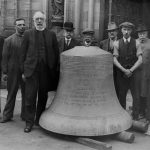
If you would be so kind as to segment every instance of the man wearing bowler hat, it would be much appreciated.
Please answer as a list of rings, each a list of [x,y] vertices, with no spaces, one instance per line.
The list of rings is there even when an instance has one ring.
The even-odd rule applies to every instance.
[[[74,38],[74,30],[73,23],[71,22],[65,22],[63,26],[64,32],[64,37],[61,39],[60,39],[59,43],[59,47],[60,53],[64,51],[68,50],[76,46],[79,46],[80,45],[78,41]]]
[[[115,64],[117,68],[117,73],[116,71],[117,76],[117,80],[118,92],[118,96],[120,103],[125,110],[126,108],[126,98],[128,90],[130,90],[132,95],[133,101],[133,110],[132,115],[134,120],[138,120],[139,115],[139,111],[140,93],[140,76],[139,67],[142,63],[142,51],[140,45],[140,43],[131,37],[132,29],[133,31],[134,26],[132,23],[128,22],[123,22],[125,23],[120,24],[121,31],[123,35],[123,38],[120,39],[114,43],[114,50],[113,54],[114,58],[114,64]]]
[[[148,32],[150,29],[147,28],[146,25],[142,24],[140,24],[137,29],[138,37],[140,37],[136,40],[139,42],[140,42],[142,51],[143,53],[142,58],[143,62],[141,68],[141,84],[140,101],[140,117],[146,117],[146,118],[150,123],[150,39],[148,37]]]
[[[118,28],[115,22],[110,22],[108,25],[108,30],[107,28],[108,34],[108,38],[100,42],[100,48],[107,51],[111,53],[113,53],[113,43],[117,40]]]

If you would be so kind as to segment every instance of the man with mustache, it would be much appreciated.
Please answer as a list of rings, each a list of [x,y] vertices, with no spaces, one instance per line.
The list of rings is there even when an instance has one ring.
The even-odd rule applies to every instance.
[[[2,71],[4,75],[3,77],[5,81],[6,79],[7,81],[7,88],[8,92],[6,104],[3,113],[3,117],[1,121],[0,121],[1,123],[5,123],[9,121],[13,118],[13,114],[16,98],[17,92],[19,88],[19,86],[21,86],[22,102],[21,117],[23,121],[25,118],[24,102],[25,90],[25,86],[21,76],[22,76],[21,73],[19,62],[21,55],[21,44],[23,39],[23,35],[25,30],[25,21],[23,18],[19,18],[15,20],[15,28],[16,32],[12,35],[5,39],[3,48],[2,57]]]
[[[118,97],[121,105],[125,110],[126,108],[126,98],[128,90],[130,89],[133,100],[133,111],[132,115],[134,120],[138,120],[139,115],[139,111],[140,91],[140,74],[139,67],[142,63],[142,51],[140,45],[140,43],[131,37],[132,29],[133,31],[134,26],[132,23],[128,22],[123,22],[125,23],[120,24],[121,31],[123,35],[123,38],[120,39],[114,43],[114,50],[113,54],[114,58],[114,65],[116,65],[117,69],[116,75],[117,73],[117,80],[116,78],[118,89]]]
[[[64,32],[64,37],[60,39],[59,43],[59,47],[60,53],[64,51],[68,50],[76,46],[79,46],[80,44],[74,37],[74,30],[73,23],[71,22],[65,22],[63,26]]]
[[[92,46],[98,46],[98,44],[94,37],[95,32],[94,31],[93,29],[87,28],[86,29],[82,31],[82,44],[80,44],[87,47]]]
[[[46,28],[46,17],[44,13],[40,11],[36,11],[33,17],[33,19],[35,28],[26,31],[24,35],[24,38],[22,44],[22,55],[21,60],[22,78],[24,79],[25,83],[25,117],[26,125],[24,129],[25,133],[31,132],[33,125],[39,125],[39,120],[42,113],[45,109],[47,101],[48,95],[48,91],[51,90],[56,90],[55,79],[58,65],[59,61],[59,50],[57,40],[55,33],[47,29]]]
[[[107,28],[108,34],[108,39],[106,39],[100,42],[100,48],[109,52],[113,54],[113,43],[117,40],[118,40],[117,36],[118,32],[118,28],[115,22],[112,22],[108,24],[108,30]]]
[[[100,48],[106,51],[111,53],[112,55],[113,53],[114,45],[113,45],[115,41],[119,40],[118,39],[117,34],[118,36],[118,28],[115,22],[110,22],[108,25],[107,32],[108,30],[108,38],[100,42]],[[117,96],[118,96],[118,89],[116,79],[116,69],[117,69],[115,65],[113,65],[113,75],[115,88]]]

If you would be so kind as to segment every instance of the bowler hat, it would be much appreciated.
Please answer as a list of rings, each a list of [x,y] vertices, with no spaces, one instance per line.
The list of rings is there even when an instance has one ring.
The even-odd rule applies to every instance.
[[[120,24],[119,27],[122,28],[123,27],[134,28],[134,24],[130,22],[124,22]]]
[[[81,34],[86,35],[93,35],[95,33],[94,30],[90,29],[91,28],[87,28],[81,32],[83,33]]]
[[[115,22],[110,22],[108,25],[108,29],[105,29],[108,31],[117,30],[118,28]]]
[[[65,22],[63,26],[64,29],[66,30],[70,30],[70,31],[74,30],[73,23],[71,22]]]
[[[150,29],[149,29],[143,24],[141,24],[139,25],[138,26],[136,31],[138,32],[141,32],[150,30]]]

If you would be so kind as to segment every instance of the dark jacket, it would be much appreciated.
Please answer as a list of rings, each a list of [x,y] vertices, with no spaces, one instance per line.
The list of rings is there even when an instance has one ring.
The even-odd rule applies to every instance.
[[[100,42],[100,48],[111,53],[113,53],[113,49],[110,49],[109,44],[110,40],[109,42],[109,39],[106,39]]]
[[[24,34],[24,38],[22,43],[22,47],[21,64],[21,68],[23,74],[24,72],[25,77],[30,77],[32,74],[37,64],[38,58],[37,44],[36,35],[36,30],[34,29],[29,29],[31,30],[27,30]],[[57,40],[55,33],[49,30],[45,29],[44,32],[45,43],[46,49],[46,58],[48,66],[50,70],[56,69],[59,61],[59,50]]]
[[[106,39],[100,42],[100,48],[107,51],[109,50],[109,39]]]
[[[48,68],[49,78],[50,85],[49,90],[55,90],[55,89],[57,85],[59,73],[59,68],[58,63],[59,65],[59,51],[57,39],[55,33],[47,29],[46,28],[43,32],[43,35],[45,43],[45,48],[46,60]],[[25,31],[21,49],[22,49],[21,59],[20,61],[20,65],[22,72],[25,76],[26,77],[30,77],[33,73],[36,67],[38,60],[38,53],[36,33],[36,29],[31,29],[26,31]]]
[[[20,68],[20,63],[19,65],[20,61],[19,63],[21,52],[21,44],[23,39],[24,38],[20,36],[15,33],[15,34],[12,35],[5,39],[3,48],[2,57],[2,69],[3,73],[8,74],[8,73],[10,74],[16,72],[18,72]]]
[[[75,47],[76,46],[80,46],[80,44],[76,39],[72,38],[70,43],[69,46],[66,46],[65,42],[65,38],[61,38],[63,39],[60,39],[59,44],[59,51],[60,53],[64,51],[68,50]]]

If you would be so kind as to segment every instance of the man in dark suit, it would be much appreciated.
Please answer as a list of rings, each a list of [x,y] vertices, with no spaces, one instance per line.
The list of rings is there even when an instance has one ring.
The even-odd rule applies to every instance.
[[[71,22],[65,22],[63,26],[64,32],[64,37],[60,39],[59,43],[59,47],[60,53],[64,51],[68,50],[76,46],[79,46],[80,45],[78,41],[74,38],[74,30],[73,23]]]
[[[139,116],[139,112],[140,92],[140,74],[139,67],[142,63],[142,52],[141,48],[140,43],[131,37],[131,33],[134,27],[135,26],[131,23],[129,22],[125,22],[121,24],[120,25],[121,31],[124,37],[114,43],[114,54],[113,52],[114,59],[114,63],[118,69],[117,70],[117,83],[119,94],[118,96],[119,98],[120,103],[125,110],[126,108],[126,98],[128,90],[130,90],[132,95],[133,101],[133,113],[132,113],[134,121],[135,120],[137,120]]]
[[[108,30],[107,28],[108,34],[108,39],[106,39],[100,42],[100,48],[107,51],[111,53],[113,53],[113,43],[117,40],[118,28],[115,22],[112,22],[108,24]]]
[[[19,63],[19,60],[21,56],[21,45],[23,38],[23,34],[25,30],[25,21],[23,18],[19,18],[15,20],[15,26],[16,32],[12,35],[5,39],[3,48],[2,57],[2,66],[3,78],[7,79],[7,89],[8,91],[6,104],[3,113],[3,117],[1,121],[0,121],[1,123],[5,123],[9,121],[13,118],[13,113],[15,105],[16,97],[19,86],[21,86],[22,102],[21,117],[24,121],[24,99],[25,89],[25,85],[22,79],[22,76]]]
[[[25,114],[26,126],[24,130],[24,132],[29,132],[31,131],[34,124],[39,125],[39,119],[46,106],[48,95],[48,90],[54,90],[53,83],[56,73],[59,61],[59,50],[57,41],[55,33],[46,29],[46,17],[44,13],[40,11],[38,11],[34,13],[33,19],[35,28],[26,31],[24,35],[24,38],[22,44],[22,55],[21,59],[22,77],[24,79],[25,83]],[[38,94],[38,98],[37,100],[37,96]]]

